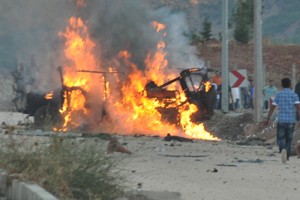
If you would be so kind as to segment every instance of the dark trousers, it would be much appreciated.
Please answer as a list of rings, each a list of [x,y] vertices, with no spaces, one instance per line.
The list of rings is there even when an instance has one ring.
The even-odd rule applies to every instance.
[[[268,110],[269,108],[269,101],[267,100],[264,101],[264,106],[265,110]]]
[[[291,148],[295,123],[284,123],[278,122],[277,125],[277,143],[279,147],[279,153],[281,153],[282,149],[286,149],[287,153],[287,158],[289,158],[291,152]]]
[[[249,97],[247,93],[243,93],[242,97],[243,95],[243,107],[244,109],[248,109],[249,107]]]
[[[254,99],[251,97],[249,101],[249,108],[254,109]]]

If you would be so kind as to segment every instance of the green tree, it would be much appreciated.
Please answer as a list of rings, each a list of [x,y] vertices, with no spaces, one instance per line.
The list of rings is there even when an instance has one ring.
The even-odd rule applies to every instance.
[[[244,44],[246,44],[249,42],[253,35],[254,15],[254,1],[252,0],[238,0],[236,8],[233,17],[235,26],[234,27],[234,39]]]
[[[202,30],[201,34],[203,41],[207,41],[211,39],[212,34],[211,33],[211,28],[212,24],[208,19],[207,17],[206,17],[203,22],[202,25],[203,29],[202,27]]]

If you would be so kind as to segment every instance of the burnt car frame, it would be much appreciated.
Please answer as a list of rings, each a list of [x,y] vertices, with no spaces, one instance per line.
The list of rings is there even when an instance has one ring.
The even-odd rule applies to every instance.
[[[216,92],[214,87],[209,83],[209,77],[208,72],[212,70],[205,68],[191,68],[189,69],[185,69],[181,71],[179,76],[159,86],[152,81],[149,82],[145,87],[146,94],[148,98],[152,98],[162,102],[164,106],[157,107],[157,110],[162,114],[162,119],[172,123],[179,124],[179,107],[183,105],[188,102],[188,103],[196,105],[199,110],[191,115],[191,120],[196,123],[208,120],[213,116],[216,96]],[[164,89],[172,84],[177,82],[180,82],[181,89],[184,93],[186,97],[186,101],[183,102],[179,105],[170,106],[170,104],[175,103],[175,100],[178,95],[179,91]]]

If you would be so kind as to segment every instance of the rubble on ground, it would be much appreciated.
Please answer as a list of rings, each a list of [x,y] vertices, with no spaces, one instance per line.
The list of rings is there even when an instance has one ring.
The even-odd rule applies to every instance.
[[[245,138],[244,127],[248,124],[254,123],[253,122],[253,114],[252,112],[247,110],[242,112],[232,112],[225,114],[218,110],[216,110],[214,115],[211,119],[211,120],[204,122],[206,130],[210,132],[217,137],[221,139],[229,140],[233,140],[234,141],[239,140]]]

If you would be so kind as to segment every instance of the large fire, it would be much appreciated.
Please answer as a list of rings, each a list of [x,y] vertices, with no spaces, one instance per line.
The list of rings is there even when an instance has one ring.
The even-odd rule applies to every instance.
[[[116,58],[123,67],[127,67],[130,71],[125,78],[116,72],[117,66],[113,66],[101,67],[101,62],[95,58],[93,50],[96,44],[91,40],[85,22],[80,18],[71,17],[65,31],[59,34],[65,39],[65,57],[69,62],[63,66],[63,84],[66,89],[64,93],[64,103],[61,110],[61,114],[64,119],[63,124],[54,130],[65,131],[77,128],[91,118],[94,118],[95,114],[102,115],[101,109],[91,109],[89,99],[92,95],[95,99],[95,94],[100,93],[97,98],[108,115],[111,126],[109,131],[124,134],[142,134],[166,136],[169,133],[196,139],[215,140],[219,140],[204,129],[203,124],[196,124],[192,123],[190,118],[191,114],[197,111],[197,107],[186,102],[179,110],[179,117],[178,124],[172,124],[162,120],[161,114],[156,107],[167,106],[155,99],[147,98],[144,91],[146,84],[151,80],[160,85],[169,80],[177,76],[177,74],[168,69],[167,51],[165,50],[166,44],[164,40],[167,34],[165,31],[166,25],[156,21],[151,24],[155,30],[155,34],[160,34],[161,38],[157,43],[156,50],[145,55],[145,70],[143,71],[135,64],[131,61],[132,57],[131,53],[127,50],[120,51]],[[182,91],[172,101],[176,102],[170,107],[182,104],[185,100],[185,96]],[[95,120],[98,129],[105,128],[103,120],[100,116],[99,121]],[[87,72],[97,71],[101,78],[97,79],[93,73],[81,73],[83,68]],[[121,83],[119,94],[113,92],[119,83]],[[101,76],[101,71],[112,76],[109,80],[105,75]],[[172,89],[180,90],[179,86],[171,85]],[[205,87],[210,88],[209,83]]]
[[[88,31],[86,26],[83,21],[79,18],[72,17],[69,21],[69,25],[64,32],[59,34],[62,38],[63,36],[66,40],[64,53],[66,58],[71,62],[69,62],[63,66],[63,85],[67,88],[64,92],[64,101],[62,106],[61,113],[64,119],[64,124],[60,127],[55,130],[66,131],[70,129],[78,127],[89,115],[90,110],[86,109],[88,108],[89,104],[87,97],[87,93],[92,92],[92,89],[100,87],[101,83],[92,80],[96,78],[94,76],[88,73],[77,73],[80,69],[84,68],[88,70],[94,70],[99,69],[99,63],[97,67],[96,61],[93,54],[93,50],[96,44],[90,39]]]

